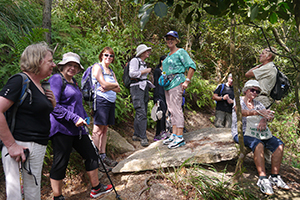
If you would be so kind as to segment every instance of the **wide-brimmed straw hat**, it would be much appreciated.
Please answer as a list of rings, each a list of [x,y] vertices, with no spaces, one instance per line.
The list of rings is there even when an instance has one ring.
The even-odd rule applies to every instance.
[[[79,64],[80,67],[83,71],[84,69],[84,68],[80,63],[80,56],[77,54],[72,52],[68,52],[68,53],[63,54],[63,60],[56,65],[64,65],[68,63],[69,62],[74,62],[78,64]]]
[[[256,80],[248,80],[245,84],[242,90],[242,93],[245,94],[247,90],[253,87],[255,87],[259,88],[260,91],[261,89],[261,88],[258,81]]]
[[[148,47],[144,44],[142,44],[138,46],[136,50],[136,57],[140,56],[141,54],[148,50],[150,50],[153,48],[149,47]]]

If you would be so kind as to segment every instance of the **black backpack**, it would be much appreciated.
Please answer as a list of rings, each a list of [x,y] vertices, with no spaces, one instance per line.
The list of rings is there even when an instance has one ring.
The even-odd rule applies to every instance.
[[[140,81],[142,79],[132,79],[129,75],[129,67],[130,69],[129,63],[131,62],[126,63],[126,64],[124,68],[123,77],[122,75],[123,82],[125,87],[129,89],[130,87],[130,85],[131,83]],[[138,59],[139,63],[139,67],[140,69],[140,65],[141,65],[139,60]]]
[[[288,93],[290,85],[290,81],[289,80],[286,76],[286,75],[281,72],[277,67],[276,65],[277,73],[276,82],[272,90],[271,91],[270,96],[275,100],[280,100]]]

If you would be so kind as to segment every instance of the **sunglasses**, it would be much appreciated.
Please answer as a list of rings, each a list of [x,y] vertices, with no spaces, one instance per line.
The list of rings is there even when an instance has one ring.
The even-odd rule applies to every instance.
[[[166,38],[166,41],[173,41],[177,39],[174,38]]]
[[[255,91],[256,94],[260,94],[260,91],[253,88],[249,90],[251,91],[250,92],[254,93]]]
[[[111,54],[104,54],[105,57],[108,57],[113,58],[115,56]]]

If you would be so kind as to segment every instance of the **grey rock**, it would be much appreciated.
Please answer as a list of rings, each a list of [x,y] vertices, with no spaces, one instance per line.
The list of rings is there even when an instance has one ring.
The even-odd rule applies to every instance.
[[[108,136],[107,145],[108,145],[112,146],[114,150],[118,152],[120,154],[132,151],[135,151],[135,148],[124,138],[117,132],[112,129],[108,128],[107,135]]]
[[[186,133],[183,135],[186,141],[186,145],[175,149],[168,149],[167,145],[163,145],[162,141],[153,142],[148,147],[135,152],[125,159],[119,162],[117,166],[113,168],[112,172],[115,173],[130,172],[134,172],[164,168],[175,166],[181,166],[185,161],[186,164],[199,163],[215,163],[232,159],[237,157],[238,152],[235,144],[232,138],[230,128],[207,128]]]

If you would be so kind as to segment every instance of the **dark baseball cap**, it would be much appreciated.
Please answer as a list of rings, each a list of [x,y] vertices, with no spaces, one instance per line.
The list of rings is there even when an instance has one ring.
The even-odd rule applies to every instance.
[[[172,36],[179,39],[178,33],[175,31],[171,31],[173,30],[170,31],[163,37]]]

